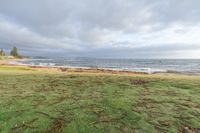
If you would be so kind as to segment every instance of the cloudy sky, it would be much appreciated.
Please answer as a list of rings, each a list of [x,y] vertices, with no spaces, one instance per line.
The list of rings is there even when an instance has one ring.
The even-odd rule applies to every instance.
[[[200,58],[200,0],[0,0],[0,47],[7,51],[16,45],[22,54],[29,55],[66,57],[70,56],[89,57],[118,58]]]

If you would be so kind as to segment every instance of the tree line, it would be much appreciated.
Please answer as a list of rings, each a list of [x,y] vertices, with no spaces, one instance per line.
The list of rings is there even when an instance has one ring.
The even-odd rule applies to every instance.
[[[21,56],[18,54],[18,50],[17,47],[14,46],[11,50],[10,52],[10,56],[12,56],[16,58],[19,58]],[[6,54],[2,48],[0,51],[0,56],[6,56]]]

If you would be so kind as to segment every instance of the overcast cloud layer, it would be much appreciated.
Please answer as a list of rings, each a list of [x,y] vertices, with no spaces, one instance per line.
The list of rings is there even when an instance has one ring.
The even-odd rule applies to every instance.
[[[8,51],[14,45],[18,47],[21,53],[28,55],[49,56],[55,56],[64,57],[71,56],[115,58],[200,58],[200,0],[0,0],[0,47]]]

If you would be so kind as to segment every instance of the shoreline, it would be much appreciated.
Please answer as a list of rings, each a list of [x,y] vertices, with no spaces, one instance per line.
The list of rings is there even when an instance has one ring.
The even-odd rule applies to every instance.
[[[9,63],[11,62],[18,61],[22,61],[27,59],[9,59],[7,60],[0,60],[0,66],[11,67],[27,67],[36,70],[45,70],[49,72],[68,72],[85,73],[100,73],[105,74],[103,73],[112,74],[119,74],[136,75],[154,75],[163,74],[161,75],[167,74],[171,74],[187,76],[200,76],[200,74],[188,73],[184,73],[175,71],[157,72],[152,73],[144,72],[140,72],[124,70],[116,70],[101,68],[90,68],[76,67],[72,67],[54,66],[40,66],[24,64],[19,64]]]
[[[14,61],[25,60],[23,59],[11,59],[9,60],[0,60],[0,66],[11,67],[26,67],[38,70],[48,70],[50,72],[68,72],[85,73],[100,73],[117,74],[125,74],[136,75],[134,74],[143,75],[148,75],[148,73],[142,72],[133,72],[129,71],[115,70],[104,69],[96,68],[86,68],[76,67],[78,68],[72,67],[65,67],[57,66],[59,67],[51,66],[53,67],[49,66],[48,67],[46,66],[37,66],[22,64],[12,64],[8,62]]]

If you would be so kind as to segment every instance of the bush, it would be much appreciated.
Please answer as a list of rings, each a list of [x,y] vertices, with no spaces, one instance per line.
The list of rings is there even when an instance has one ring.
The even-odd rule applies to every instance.
[[[6,55],[4,51],[3,50],[2,48],[0,51],[0,56],[5,56]]]

